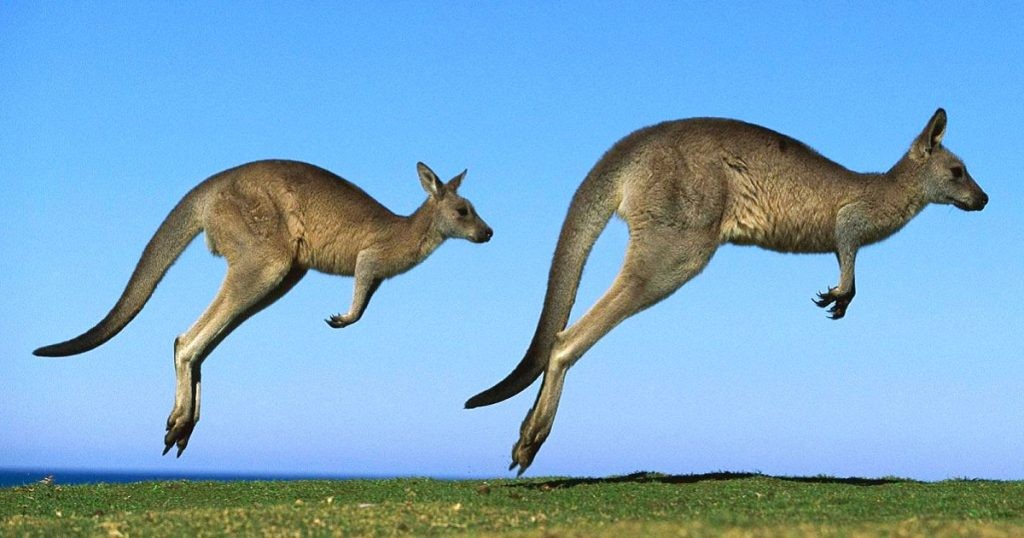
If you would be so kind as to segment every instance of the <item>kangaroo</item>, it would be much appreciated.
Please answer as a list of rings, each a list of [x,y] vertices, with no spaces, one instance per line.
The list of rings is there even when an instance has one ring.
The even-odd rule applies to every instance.
[[[34,350],[35,356],[67,356],[91,350],[117,335],[141,310],[168,269],[199,232],[204,230],[210,251],[227,259],[227,275],[213,300],[196,322],[173,342],[176,385],[174,405],[166,424],[164,455],[176,444],[178,458],[184,451],[200,415],[200,367],[205,358],[234,328],[287,293],[311,268],[326,273],[355,277],[353,298],[348,313],[329,316],[326,321],[331,328],[342,328],[359,320],[382,280],[403,273],[420,263],[448,238],[463,238],[476,243],[486,243],[494,233],[476,212],[472,204],[457,193],[466,171],[444,184],[424,163],[417,164],[419,178],[428,198],[410,217],[397,216],[357,186],[322,168],[296,161],[270,160],[249,163],[215,174],[187,193],[169,214],[148,243],[124,291],[110,312],[97,325],[73,339]]]
[[[503,381],[466,401],[467,409],[497,403],[523,391],[543,372],[542,388],[522,425],[518,442],[513,446],[511,468],[524,472],[551,431],[567,370],[602,337],[628,317],[661,301],[703,270],[720,244],[755,245],[776,251],[796,253],[836,253],[840,269],[839,284],[818,295],[816,305],[830,308],[831,319],[843,318],[855,294],[854,263],[858,248],[890,237],[929,204],[952,204],[965,211],[981,210],[989,200],[958,157],[941,145],[947,122],[946,112],[939,108],[905,154],[888,172],[863,174],[850,171],[794,139],[763,127],[729,119],[701,118],[665,122],[635,131],[615,144],[590,171],[575,194],[560,233],[549,274],[547,290],[536,331],[522,361]],[[629,240],[623,265],[609,289],[579,320],[566,329],[586,258],[614,212],[628,223]]]

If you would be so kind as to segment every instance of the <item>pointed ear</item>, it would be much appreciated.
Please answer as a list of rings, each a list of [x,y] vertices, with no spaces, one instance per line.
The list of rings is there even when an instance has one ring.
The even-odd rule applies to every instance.
[[[452,192],[457,191],[461,184],[461,183],[468,171],[468,169],[462,172],[450,180],[446,185],[447,189]]]
[[[934,149],[941,143],[945,133],[947,121],[947,115],[943,108],[938,108],[929,121],[925,128],[915,141],[913,145],[913,150],[916,156],[923,158],[931,154]]]
[[[444,185],[430,168],[422,162],[417,162],[417,169],[420,181],[423,188],[431,197],[440,198],[444,196],[446,190]]]
[[[947,115],[943,108],[938,108],[929,121],[926,131],[928,133],[929,147],[932,150],[940,144],[945,134],[947,122]]]

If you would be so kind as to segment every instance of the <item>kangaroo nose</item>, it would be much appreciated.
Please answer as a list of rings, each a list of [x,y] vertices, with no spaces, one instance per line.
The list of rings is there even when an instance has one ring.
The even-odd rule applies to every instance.
[[[965,205],[964,209],[971,211],[980,211],[986,206],[989,200],[988,195],[979,189],[972,197],[969,204]]]
[[[489,227],[487,227],[484,232],[484,239],[483,239],[485,242],[490,240],[492,238],[493,234],[493,230]]]

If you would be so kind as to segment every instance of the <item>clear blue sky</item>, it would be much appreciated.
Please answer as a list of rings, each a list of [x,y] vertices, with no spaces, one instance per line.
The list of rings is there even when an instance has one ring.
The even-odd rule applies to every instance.
[[[747,470],[786,475],[1024,478],[1024,362],[1021,343],[1024,247],[1024,98],[1024,10],[1018,2],[741,3],[443,2],[300,3],[72,3],[4,2],[0,8],[0,253],[0,313],[0,467],[505,477],[511,446],[538,387],[494,407],[463,411],[464,399],[503,377],[518,362],[533,332],[557,232],[575,187],[604,150],[632,130],[662,120],[698,116],[731,116],[786,132],[855,171],[882,171],[896,162],[939,105],[950,113],[945,144],[960,155],[992,201],[982,213],[931,206],[893,238],[860,252],[857,295],[845,320],[832,322],[810,300],[839,277],[834,257],[785,255],[749,247],[723,246],[704,273],[663,303],[629,320],[596,345],[570,373],[557,422],[529,474],[604,475],[646,470],[676,473]],[[421,266],[384,284],[361,321],[340,331],[322,321],[350,304],[352,279],[311,274],[286,297],[236,330],[204,363],[202,418],[182,459],[161,456],[164,423],[173,399],[172,341],[206,308],[225,268],[198,239],[177,262],[139,317],[110,343],[68,359],[39,359],[30,350],[79,334],[109,311],[145,244],[177,199],[200,180],[227,167],[262,158],[291,158],[319,164],[355,182],[397,213],[409,214],[424,199],[414,168],[421,159],[447,178],[468,167],[462,190],[496,231],[491,243],[448,242]],[[615,221],[593,250],[574,315],[606,289],[622,260],[626,227]]]

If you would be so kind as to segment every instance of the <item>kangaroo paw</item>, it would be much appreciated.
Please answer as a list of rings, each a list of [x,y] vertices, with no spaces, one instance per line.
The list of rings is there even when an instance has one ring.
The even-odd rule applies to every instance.
[[[340,314],[336,314],[325,320],[328,325],[333,328],[342,328],[347,326],[353,323],[355,321],[351,321],[345,316]]]
[[[812,301],[819,307],[824,308],[833,305],[828,309],[829,317],[835,321],[844,317],[847,309],[854,296],[853,292],[843,293],[837,292],[837,288],[831,288],[826,292],[817,294],[818,298]]]

